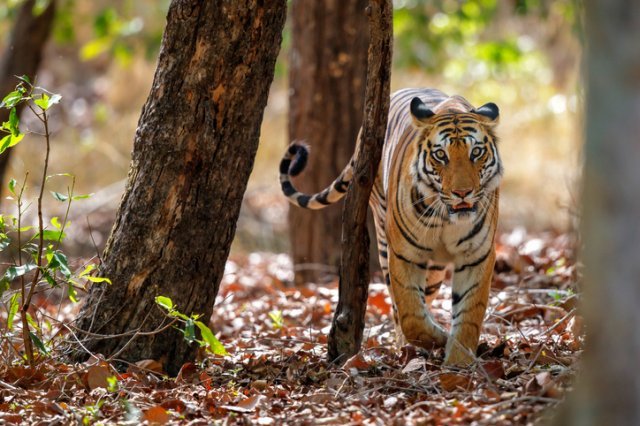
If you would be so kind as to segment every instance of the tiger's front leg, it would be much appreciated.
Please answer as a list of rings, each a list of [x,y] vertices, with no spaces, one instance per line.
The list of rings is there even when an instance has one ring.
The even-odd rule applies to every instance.
[[[426,306],[423,290],[425,283],[425,270],[411,262],[399,257],[393,250],[389,250],[390,285],[395,304],[397,308],[398,322],[407,342],[429,350],[438,347],[446,346],[448,334],[435,320]]]
[[[488,301],[492,275],[495,259],[495,250],[492,245],[484,254],[479,250],[470,258],[455,262],[452,291],[452,316],[451,335],[446,347],[445,364],[450,365],[470,365],[474,360],[479,338]]]

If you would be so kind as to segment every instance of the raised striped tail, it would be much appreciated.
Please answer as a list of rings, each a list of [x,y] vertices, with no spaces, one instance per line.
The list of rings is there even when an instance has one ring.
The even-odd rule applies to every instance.
[[[307,194],[299,192],[293,185],[290,178],[299,174],[303,171],[306,165],[309,153],[309,147],[305,144],[294,140],[289,146],[280,163],[279,171],[282,191],[291,203],[303,208],[316,210],[324,208],[339,201],[346,194],[348,187],[353,175],[353,158],[333,183],[320,192],[313,194]]]

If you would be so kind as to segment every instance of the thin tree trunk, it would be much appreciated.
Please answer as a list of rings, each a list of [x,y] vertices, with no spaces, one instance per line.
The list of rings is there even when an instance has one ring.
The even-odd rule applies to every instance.
[[[640,156],[640,15],[640,3],[636,1],[612,0],[603,1],[587,0],[585,4],[587,48],[586,56],[587,90],[585,165],[583,188],[583,211],[582,230],[584,241],[584,312],[587,322],[587,341],[584,359],[576,390],[556,423],[563,425],[640,425],[640,376],[637,371],[640,359],[640,310],[638,306],[640,299],[640,170],[638,163]]]
[[[155,295],[169,296],[179,311],[187,314],[200,313],[205,320],[210,318],[235,229],[241,203],[258,144],[259,130],[280,44],[286,13],[286,0],[259,2],[249,0],[172,0],[153,85],[142,112],[135,138],[133,155],[128,182],[105,252],[101,272],[112,280],[112,285],[93,286],[79,319],[80,329],[102,334],[117,334],[141,328],[145,331],[155,330],[162,322],[163,316],[154,302]],[[160,334],[140,337],[129,343],[127,337],[95,340],[88,337],[83,345],[91,351],[109,355],[120,352],[117,357],[129,361],[144,359],[161,360],[169,374],[175,374],[184,362],[194,358],[196,349],[185,342],[181,333],[169,328]]]
[[[40,64],[45,44],[49,37],[54,20],[57,0],[52,0],[41,14],[34,15],[33,10],[36,0],[26,0],[18,11],[16,19],[9,37],[6,49],[0,60],[0,99],[13,90],[18,82],[16,76],[26,75],[33,81]],[[12,150],[10,149],[0,155],[0,188],[4,188],[4,178],[9,162]],[[0,111],[0,124],[9,120],[9,110],[3,107]],[[18,115],[24,106],[23,102],[17,108]]]
[[[301,190],[308,192],[317,192],[329,184],[349,161],[353,153],[358,132],[362,122],[368,41],[368,22],[364,12],[367,0],[342,1],[294,0],[291,5],[292,43],[290,54],[290,86],[289,137],[291,141],[302,140],[308,143],[312,150],[306,170],[299,183]],[[291,208],[289,214],[291,253],[296,270],[295,279],[296,283],[323,281],[328,276],[337,274],[340,256],[341,212],[339,208],[329,208],[319,211]]]
[[[328,356],[330,360],[342,362],[359,351],[361,343],[367,302],[369,275],[369,240],[366,227],[368,201],[378,168],[385,136],[390,98],[390,79],[392,48],[392,7],[391,0],[370,0],[368,9],[370,28],[370,42],[368,54],[368,65],[365,102],[366,106],[361,138],[354,169],[354,176],[344,204],[342,227],[342,254],[340,271],[339,298],[329,337]]]

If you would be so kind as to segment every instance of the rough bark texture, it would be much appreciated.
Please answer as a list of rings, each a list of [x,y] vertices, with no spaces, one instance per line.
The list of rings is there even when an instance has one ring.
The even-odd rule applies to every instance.
[[[331,182],[348,162],[353,154],[363,112],[368,40],[368,26],[365,12],[366,0],[341,1],[294,0],[291,5],[292,44],[290,54],[290,87],[289,140],[304,140],[311,146],[312,154],[302,179],[297,183],[301,190],[310,193],[319,191]],[[324,281],[329,276],[337,274],[340,256],[340,246],[341,212],[339,208],[329,208],[319,211],[291,208],[289,214],[291,252],[296,271],[295,279],[297,283]]]
[[[52,0],[43,12],[37,16],[32,13],[36,0],[26,0],[18,12],[16,19],[9,37],[6,50],[0,59],[0,99],[13,90],[18,82],[17,76],[27,75],[33,82],[40,64],[45,44],[49,37],[54,19],[57,0]],[[4,188],[4,176],[9,163],[12,150],[10,149],[0,155],[0,188]],[[0,112],[0,124],[9,120],[9,110],[2,108]],[[21,104],[17,108],[18,115],[25,104]]]
[[[93,287],[79,320],[81,329],[103,334],[118,334],[142,327],[145,332],[156,329],[163,319],[160,309],[154,305],[154,296],[169,296],[181,313],[201,313],[205,319],[210,317],[234,233],[241,203],[258,144],[259,130],[281,40],[281,33],[286,14],[286,0],[265,2],[249,0],[173,0],[170,6],[156,73],[150,95],[143,109],[135,139],[133,155],[127,186],[105,252],[101,272],[112,280],[113,284]],[[188,346],[179,332],[170,329],[159,334],[137,337],[117,357],[131,362],[142,359],[162,360],[169,374],[175,374],[184,362],[194,358],[196,347]],[[127,337],[98,340],[86,338],[85,346],[91,351],[109,355],[119,352],[128,341]]]
[[[583,190],[583,211],[582,230],[584,241],[583,261],[586,266],[584,273],[584,312],[587,322],[587,345],[581,373],[574,393],[555,424],[562,425],[640,425],[640,376],[637,371],[640,358],[640,310],[637,305],[640,300],[640,196],[640,169],[637,164],[640,153],[640,38],[640,2],[619,0],[598,1],[589,0],[585,2],[587,49],[587,91],[585,164]]]
[[[330,360],[342,362],[359,351],[361,344],[367,300],[369,277],[369,240],[366,227],[368,201],[380,160],[387,122],[390,97],[390,73],[392,50],[392,0],[370,0],[367,10],[369,17],[370,35],[363,129],[355,163],[354,177],[345,200],[342,224],[342,254],[340,271],[339,298],[329,337],[328,355]]]

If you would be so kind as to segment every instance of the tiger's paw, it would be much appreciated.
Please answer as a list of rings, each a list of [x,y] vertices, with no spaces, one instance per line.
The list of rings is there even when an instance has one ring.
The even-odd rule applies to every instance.
[[[465,367],[470,365],[474,363],[476,359],[473,352],[458,342],[450,338],[450,342],[447,346],[445,354],[444,365],[449,366],[454,366]]]

